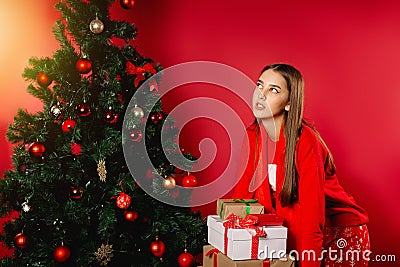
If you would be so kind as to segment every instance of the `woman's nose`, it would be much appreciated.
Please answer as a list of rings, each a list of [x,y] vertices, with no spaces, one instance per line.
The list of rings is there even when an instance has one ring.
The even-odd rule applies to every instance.
[[[261,90],[259,93],[259,99],[265,100],[266,97],[265,96]]]

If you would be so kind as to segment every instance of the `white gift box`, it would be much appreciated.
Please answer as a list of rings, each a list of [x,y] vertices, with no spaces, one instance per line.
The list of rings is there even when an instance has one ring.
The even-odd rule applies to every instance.
[[[257,254],[258,258],[263,260],[269,258],[280,258],[286,254],[287,227],[281,226],[264,226],[263,228],[266,233],[266,237],[258,237],[259,240],[258,245],[258,250]],[[248,230],[244,229],[233,229],[229,228],[227,231],[227,242],[228,240],[226,255],[233,260],[247,260],[251,259],[252,240],[252,236]],[[208,243],[224,253],[225,228],[223,225],[223,221],[216,215],[210,215],[207,217],[208,235]]]

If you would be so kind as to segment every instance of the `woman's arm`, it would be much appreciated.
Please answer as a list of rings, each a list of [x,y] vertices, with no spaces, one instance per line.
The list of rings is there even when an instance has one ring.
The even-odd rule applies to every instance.
[[[304,136],[302,136],[297,146],[297,153],[296,164],[299,177],[298,189],[299,191],[299,207],[300,215],[298,228],[300,232],[297,241],[297,246],[300,251],[300,267],[320,267],[320,259],[322,247],[323,235],[323,231],[325,220],[325,201],[324,184],[325,178],[324,163],[325,151],[317,138],[313,133],[305,131]]]

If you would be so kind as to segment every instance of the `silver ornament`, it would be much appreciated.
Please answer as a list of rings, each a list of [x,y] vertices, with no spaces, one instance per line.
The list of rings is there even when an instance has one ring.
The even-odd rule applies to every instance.
[[[144,113],[143,109],[139,107],[136,104],[135,106],[132,110],[134,116],[138,118],[142,118],[144,117]]]
[[[31,208],[28,204],[28,202],[24,202],[23,204],[22,202],[22,210],[25,212],[29,212]]]
[[[103,33],[104,27],[104,23],[96,17],[96,19],[92,20],[90,23],[89,27],[91,32],[97,34],[101,33],[102,31]]]
[[[62,111],[61,112],[61,108],[57,105],[55,105],[51,107],[50,111],[53,116],[57,118],[58,117],[60,116]]]

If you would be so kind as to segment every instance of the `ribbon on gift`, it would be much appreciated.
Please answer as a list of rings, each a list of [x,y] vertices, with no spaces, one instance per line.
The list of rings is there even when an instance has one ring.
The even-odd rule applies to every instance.
[[[233,199],[233,201],[231,202],[222,202],[219,214],[221,219],[222,217],[222,213],[224,209],[224,204],[227,203],[244,203],[246,206],[246,214],[250,214],[250,204],[253,203],[258,203],[258,200],[253,199],[249,200],[239,199]]]
[[[218,267],[217,257],[218,253],[219,253],[221,252],[217,249],[215,248],[213,249],[212,249],[206,253],[206,256],[209,257],[213,257],[213,267]]]
[[[243,219],[232,213],[227,218],[223,223],[224,228],[225,226],[224,237],[224,253],[227,254],[228,240],[227,234],[229,229],[246,229],[252,236],[251,259],[258,259],[258,253],[259,237],[265,237],[266,233],[262,227],[255,226],[258,222],[258,218],[253,215],[248,215]]]
[[[270,260],[263,260],[263,267],[270,267]]]

